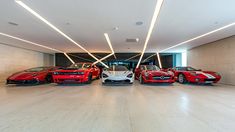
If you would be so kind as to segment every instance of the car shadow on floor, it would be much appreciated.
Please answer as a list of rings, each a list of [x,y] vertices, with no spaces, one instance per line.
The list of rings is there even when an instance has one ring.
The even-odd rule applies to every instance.
[[[170,83],[171,84],[167,83],[144,83],[146,84],[141,84],[139,85],[150,86],[162,86],[166,87],[170,86],[174,86],[174,84]]]

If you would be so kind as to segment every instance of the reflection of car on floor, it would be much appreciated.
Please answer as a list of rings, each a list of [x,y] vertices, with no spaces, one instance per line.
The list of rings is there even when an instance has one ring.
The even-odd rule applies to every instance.
[[[128,84],[132,84],[134,80],[134,75],[132,71],[128,70],[125,66],[114,65],[107,69],[104,69],[102,73],[102,83],[104,84],[111,83],[109,84],[115,83],[124,84],[122,83]]]
[[[22,71],[15,73],[9,77],[7,79],[6,84],[32,84],[47,83],[51,83],[52,81],[52,73],[53,71],[58,69],[58,67],[35,67],[37,68],[33,68]]]
[[[139,67],[135,69],[135,78],[140,81],[141,84],[146,83],[173,83],[175,82],[174,77],[174,76],[173,72],[169,71],[166,72],[161,70],[161,69],[154,65],[140,65]]]
[[[58,84],[69,83],[91,83],[92,80],[100,77],[100,69],[95,65],[90,64],[92,63],[75,63],[77,64],[73,64],[69,67],[62,69],[54,71],[53,76],[54,82]]]
[[[221,78],[220,74],[216,73],[218,72],[206,71],[198,70],[191,67],[176,67],[168,70],[172,71],[174,73],[176,81],[178,81],[178,82],[183,84],[184,83],[188,83],[186,82],[193,83],[203,83],[208,84],[217,83]]]

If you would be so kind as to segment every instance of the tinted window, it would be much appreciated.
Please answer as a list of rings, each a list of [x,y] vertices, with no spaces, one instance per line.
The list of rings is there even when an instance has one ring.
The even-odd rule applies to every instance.
[[[142,69],[147,70],[160,70],[160,68],[154,65],[146,65],[142,67],[144,68]]]
[[[128,69],[124,66],[113,66],[115,65],[111,66],[112,67],[108,68],[108,71],[128,71]]]
[[[29,72],[37,72],[45,70],[48,70],[50,68],[48,67],[39,67],[35,68],[32,68],[24,71]]]
[[[82,69],[86,69],[91,68],[91,64],[81,63],[75,63],[77,64],[73,64],[69,67],[67,68],[71,68]]]

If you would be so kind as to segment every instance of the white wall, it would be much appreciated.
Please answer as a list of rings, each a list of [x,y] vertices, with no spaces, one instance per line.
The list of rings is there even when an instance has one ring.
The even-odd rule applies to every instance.
[[[222,80],[220,81],[221,83],[235,85],[235,36],[234,36],[214,42],[197,47],[192,49],[188,51],[188,65],[191,66],[205,70],[210,70],[219,72],[222,76]]]
[[[10,46],[6,45],[0,44],[0,82],[4,82],[6,78],[10,75],[15,72],[33,67],[41,66],[45,66],[54,65],[53,55],[43,53],[29,50],[24,49]]]

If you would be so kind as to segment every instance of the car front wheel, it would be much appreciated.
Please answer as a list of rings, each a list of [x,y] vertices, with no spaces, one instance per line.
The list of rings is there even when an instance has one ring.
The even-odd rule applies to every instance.
[[[141,74],[139,78],[140,84],[144,84],[144,82]]]
[[[187,81],[184,75],[183,74],[179,74],[178,79],[179,83],[183,84],[187,82]]]

